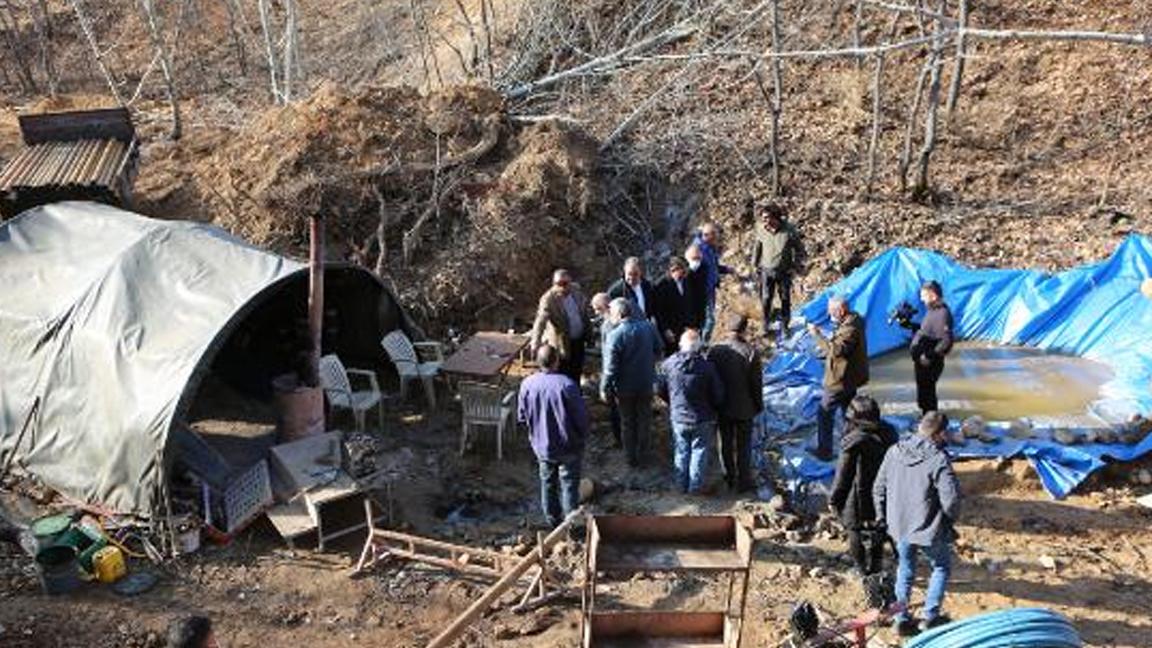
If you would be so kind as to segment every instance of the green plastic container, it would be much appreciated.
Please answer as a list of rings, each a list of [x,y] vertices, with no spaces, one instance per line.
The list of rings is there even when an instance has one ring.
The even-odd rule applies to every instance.
[[[36,520],[32,523],[30,529],[36,540],[37,550],[46,548],[54,544],[63,533],[68,530],[71,525],[71,517],[65,514],[42,517]]]
[[[98,531],[84,525],[75,525],[56,539],[55,546],[64,546],[73,548],[76,552],[77,562],[82,569],[89,573],[93,571],[92,559],[96,552],[108,545],[107,539]]]

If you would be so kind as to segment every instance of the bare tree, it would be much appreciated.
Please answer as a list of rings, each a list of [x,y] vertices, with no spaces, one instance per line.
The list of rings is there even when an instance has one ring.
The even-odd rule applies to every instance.
[[[119,105],[124,105],[124,101],[119,91],[119,85],[105,61],[105,55],[98,43],[93,32],[91,24],[84,11],[81,0],[70,0],[73,12],[91,50],[98,67],[105,79],[113,96]]]
[[[951,81],[947,104],[947,115],[950,120],[958,102],[965,65],[966,49],[966,35],[965,31],[968,25],[969,15],[969,0],[959,0],[959,11],[958,22],[960,30],[956,38],[956,49],[954,69]]]
[[[0,29],[3,33],[9,53],[8,60],[13,64],[17,78],[20,80],[23,90],[29,94],[36,93],[38,89],[34,76],[32,67],[25,57],[25,52],[29,49],[20,37],[19,28],[19,16],[14,13],[15,9],[10,1],[2,4],[4,10],[0,14]]]
[[[271,96],[274,103],[282,103],[282,96],[277,78],[277,66],[276,56],[273,44],[269,11],[268,0],[257,0],[257,4],[265,48],[267,67],[269,74]]]
[[[165,90],[172,114],[172,127],[170,133],[171,139],[176,140],[182,136],[182,123],[179,102],[169,49],[164,40],[160,19],[157,14],[152,0],[139,0],[139,6],[143,14],[151,43],[165,82]],[[189,0],[184,0],[182,7],[186,7]],[[179,29],[179,17],[175,29]]]
[[[779,142],[780,118],[782,110],[782,75],[780,58],[771,58],[770,64],[772,71],[772,91],[769,95],[758,65],[755,69],[756,80],[761,93],[769,107],[770,115],[770,132],[769,151],[771,163],[771,194],[777,197],[780,193],[780,175]],[[771,48],[772,53],[780,53],[779,0],[773,0],[770,13],[771,35],[772,39]]]
[[[875,182],[882,114],[882,101],[883,79],[886,57],[885,52],[880,52],[875,55],[875,64],[872,88],[872,125],[869,145],[868,164],[864,193],[866,197],[871,197]],[[900,13],[895,13],[892,18],[886,39],[890,40],[894,37],[899,21]]]
[[[943,21],[937,17],[935,24],[935,34],[930,61],[930,81],[928,89],[928,99],[925,117],[925,134],[922,148],[920,152],[917,179],[913,189],[914,194],[923,195],[930,190],[928,174],[930,158],[935,149],[937,138],[937,114],[940,101],[941,87],[941,75],[945,42]],[[938,13],[943,14],[946,8],[946,0],[940,0]]]
[[[221,0],[228,14],[230,35],[234,52],[241,76],[247,76],[248,72],[247,65],[247,54],[243,34],[247,32],[247,25],[242,8],[237,0]]]
[[[295,0],[282,0],[285,14],[285,21],[282,51],[283,72],[282,77],[283,81],[281,89],[283,102],[288,104],[292,99],[292,84],[295,73],[298,72],[296,61],[298,54],[298,39],[297,10]]]

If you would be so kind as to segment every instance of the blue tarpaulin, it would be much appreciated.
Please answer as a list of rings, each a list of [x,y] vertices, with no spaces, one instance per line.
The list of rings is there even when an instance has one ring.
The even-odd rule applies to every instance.
[[[1135,414],[1152,414],[1152,299],[1141,293],[1141,283],[1152,276],[1152,238],[1133,234],[1105,261],[1053,274],[1033,270],[970,268],[935,252],[896,247],[878,256],[804,306],[802,312],[806,320],[828,328],[827,301],[833,295],[843,296],[853,310],[865,316],[869,353],[874,357],[908,345],[911,332],[888,323],[888,314],[905,300],[918,305],[919,285],[930,278],[941,283],[955,320],[957,338],[1028,347],[1087,358],[1108,365],[1114,374],[1087,412],[1101,426],[1122,426]],[[1152,450],[1152,433],[1135,445],[1099,444],[1069,446],[1058,443],[1039,430],[1036,438],[1021,440],[1003,435],[1004,426],[993,425],[991,430],[1000,440],[993,444],[971,443],[949,450],[958,457],[999,457],[1021,455],[1029,458],[1049,493],[1062,498],[1104,463],[1104,458],[1127,462]],[[818,405],[823,368],[805,332],[796,332],[765,367],[765,431],[782,437],[811,427]],[[833,466],[812,459],[798,443],[783,447],[786,476],[800,482],[830,479]]]

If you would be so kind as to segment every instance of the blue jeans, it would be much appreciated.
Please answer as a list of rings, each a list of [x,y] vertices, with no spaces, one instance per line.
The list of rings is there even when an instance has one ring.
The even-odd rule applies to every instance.
[[[896,619],[900,621],[908,620],[912,617],[907,611],[914,579],[918,552],[922,551],[928,559],[932,569],[927,588],[923,613],[924,620],[929,621],[937,617],[940,613],[946,585],[951,569],[951,543],[941,541],[927,547],[921,547],[901,540],[897,545],[898,555],[898,569],[895,589],[897,602],[906,608]]]
[[[683,492],[694,494],[699,493],[703,487],[708,471],[710,458],[713,452],[712,441],[715,435],[715,421],[691,424],[672,423],[674,443],[674,465],[676,485]]]
[[[555,528],[573,511],[578,507],[579,493],[579,485],[581,478],[581,457],[563,461],[554,461],[539,459],[538,464],[541,492],[541,502],[544,515],[550,528]]]
[[[833,450],[833,431],[837,414],[843,416],[847,406],[856,395],[855,390],[842,390],[833,392],[825,391],[824,395],[821,400],[817,422],[817,452],[831,454]]]

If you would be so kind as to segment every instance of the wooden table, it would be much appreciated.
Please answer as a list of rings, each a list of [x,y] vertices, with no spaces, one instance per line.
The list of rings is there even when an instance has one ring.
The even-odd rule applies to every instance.
[[[476,379],[487,380],[499,376],[502,383],[509,369],[520,353],[528,345],[529,339],[526,335],[484,331],[477,333],[462,344],[458,350],[445,360],[441,367],[443,373]]]

